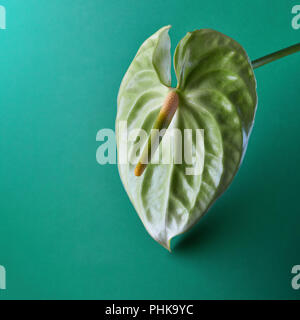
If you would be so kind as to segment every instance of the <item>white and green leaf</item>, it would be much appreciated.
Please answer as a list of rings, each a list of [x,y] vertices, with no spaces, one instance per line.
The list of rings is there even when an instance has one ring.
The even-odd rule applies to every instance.
[[[134,165],[129,162],[134,159],[132,144],[128,145],[129,164],[119,164],[120,176],[127,192],[137,212],[150,235],[166,248],[170,250],[170,240],[177,235],[189,229],[198,221],[214,202],[227,188],[236,174],[243,157],[254,120],[257,101],[255,79],[251,64],[245,51],[236,41],[214,30],[204,29],[188,33],[180,42],[175,50],[174,65],[178,83],[176,90],[179,97],[179,106],[169,128],[178,128],[184,136],[184,129],[204,129],[204,134],[200,142],[193,136],[189,145],[196,154],[196,165],[202,168],[199,175],[186,175],[188,164],[149,164],[141,177],[134,176]],[[169,27],[164,27],[143,43],[125,75],[121,85],[118,97],[118,110],[116,122],[116,130],[120,121],[126,120],[129,132],[134,129],[144,129],[149,134],[166,96],[171,89],[171,71],[170,40],[168,34]],[[117,129],[117,145],[119,151],[121,138]],[[180,142],[175,147],[175,152],[184,152],[179,150]],[[199,142],[203,147],[199,148]]]

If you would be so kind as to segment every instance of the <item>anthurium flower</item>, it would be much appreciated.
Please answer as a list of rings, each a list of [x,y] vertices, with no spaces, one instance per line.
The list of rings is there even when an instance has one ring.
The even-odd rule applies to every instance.
[[[228,188],[239,168],[246,150],[249,137],[254,121],[257,103],[256,82],[252,64],[246,52],[240,44],[231,38],[217,31],[206,29],[189,32],[177,45],[173,61],[177,80],[177,88],[171,88],[171,63],[169,29],[169,25],[159,30],[144,42],[138,51],[122,81],[118,97],[118,107],[116,123],[118,152],[123,140],[118,128],[121,121],[127,121],[128,131],[143,129],[150,138],[143,147],[143,151],[139,163],[134,163],[133,158],[135,154],[134,144],[128,144],[127,154],[129,158],[127,163],[119,163],[119,173],[128,195],[145,227],[151,236],[164,247],[170,250],[170,242],[173,237],[190,229],[208,210],[220,195]],[[158,135],[150,134],[152,129],[178,129],[183,135],[186,129],[193,130],[202,129],[204,134],[197,137],[193,135],[185,142],[192,151],[194,161],[193,166],[199,169],[197,174],[188,174],[190,165],[184,162],[167,164],[147,162],[164,146]],[[175,141],[174,152],[183,153],[182,145]]]

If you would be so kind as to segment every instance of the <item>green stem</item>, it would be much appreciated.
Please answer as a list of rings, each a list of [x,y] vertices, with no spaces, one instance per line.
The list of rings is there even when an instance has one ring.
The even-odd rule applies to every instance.
[[[257,59],[253,61],[252,62],[253,69],[260,67],[264,65],[282,58],[289,55],[297,52],[300,51],[300,43],[294,45],[265,56],[261,58]]]

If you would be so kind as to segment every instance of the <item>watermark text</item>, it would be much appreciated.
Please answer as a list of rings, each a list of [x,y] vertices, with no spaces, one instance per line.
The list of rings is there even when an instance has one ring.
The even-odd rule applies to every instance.
[[[298,5],[293,6],[292,11],[293,16],[291,24],[293,29],[296,30],[300,29],[300,4]]]
[[[2,5],[0,5],[0,29],[6,29],[6,10],[4,6]]]
[[[293,266],[291,273],[294,275],[291,282],[292,288],[295,290],[299,290],[300,288],[300,265],[297,265]]]
[[[6,288],[6,269],[2,266],[0,264],[0,290],[5,290]]]
[[[177,128],[171,128],[159,130],[157,129],[152,129],[149,134],[145,130],[136,128],[128,131],[127,125],[127,121],[120,121],[117,129],[118,135],[118,158],[116,150],[116,137],[115,132],[111,129],[101,129],[96,136],[96,141],[103,143],[98,147],[96,154],[96,160],[100,165],[113,164],[128,164],[136,166],[140,160],[142,164],[185,164],[185,175],[202,175],[204,164],[204,155],[205,151],[204,144],[204,129],[187,129],[181,130]]]

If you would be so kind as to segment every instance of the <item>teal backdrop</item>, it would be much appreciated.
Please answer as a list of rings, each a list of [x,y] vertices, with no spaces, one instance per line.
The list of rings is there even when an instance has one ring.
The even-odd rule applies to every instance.
[[[256,70],[259,100],[256,121],[242,167],[229,189],[191,231],[175,239],[171,254],[154,242],[146,232],[127,196],[120,181],[116,164],[101,166],[96,162],[96,151],[100,144],[96,139],[97,131],[103,128],[114,128],[117,95],[121,79],[142,42],[162,26],[171,24],[172,52],[180,39],[189,31],[200,28],[213,28],[231,36],[243,45],[252,60],[300,41],[300,31],[291,27],[292,7],[300,1],[280,0],[225,1],[125,0],[121,1],[85,0],[0,0],[7,12],[7,30],[0,30],[0,261],[7,271],[7,290],[0,290],[0,299],[300,299],[300,290],[293,290],[291,283],[293,266],[300,263],[300,211],[299,207],[300,119],[300,57],[299,53]]]

